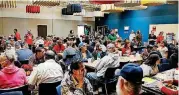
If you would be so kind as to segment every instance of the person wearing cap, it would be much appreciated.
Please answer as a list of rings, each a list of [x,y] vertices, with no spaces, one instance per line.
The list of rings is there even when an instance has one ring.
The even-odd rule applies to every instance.
[[[41,47],[37,47],[35,50],[35,54],[32,55],[29,59],[29,64],[33,65],[34,66],[44,62],[46,61],[44,59],[45,49]]]
[[[87,78],[85,76],[85,67],[82,62],[78,61],[73,61],[70,66],[70,68],[69,72],[67,72],[65,73],[65,77],[63,79],[61,83],[61,89],[62,95],[93,95],[93,89],[91,84]]]
[[[92,55],[87,49],[86,43],[82,42],[81,42],[78,47],[79,47],[79,50],[77,51],[76,58],[82,60],[83,62],[87,62],[89,58],[92,58]]]
[[[31,85],[30,89],[31,87],[31,89],[35,86],[37,86],[38,89],[39,84],[44,83],[53,83],[61,81],[63,78],[63,72],[61,67],[55,60],[55,54],[52,50],[48,50],[45,54],[45,62],[41,64],[40,64],[34,69],[29,77],[28,82],[29,85]]]
[[[118,77],[119,75],[117,86],[116,84],[116,89],[117,95],[140,95],[141,88],[142,82],[143,84],[142,80],[143,76],[143,72],[142,68],[138,65],[133,63],[129,63],[125,65],[124,65],[122,69],[121,70],[117,72]]]
[[[13,53],[11,52],[5,52],[4,56],[1,56],[0,59],[0,64],[2,68],[0,71],[0,89],[6,89],[13,88],[25,85],[26,84],[27,84],[26,74],[24,70],[14,65],[15,58]]]
[[[20,65],[24,64],[28,64],[29,59],[33,54],[33,52],[28,48],[24,45],[22,45],[22,48],[18,50],[16,50],[17,60],[22,64]]]
[[[67,48],[64,50],[63,55],[63,59],[64,61],[67,65],[72,64],[70,63],[74,60],[76,60],[76,56],[75,58],[77,50],[71,46],[74,44],[72,41],[68,41],[67,43]]]
[[[96,67],[96,72],[93,72],[87,73],[87,77],[91,82],[96,81],[94,82],[98,81],[97,82],[102,78],[100,77],[104,77],[105,71],[106,73],[107,68],[114,68],[119,66],[120,65],[120,61],[119,54],[116,54],[116,52],[115,45],[111,43],[107,45],[107,51],[108,49],[107,54],[106,56],[105,56],[96,63],[97,64]]]

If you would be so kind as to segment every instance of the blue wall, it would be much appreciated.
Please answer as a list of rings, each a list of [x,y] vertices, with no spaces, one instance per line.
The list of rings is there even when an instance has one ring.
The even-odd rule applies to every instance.
[[[177,24],[178,22],[178,6],[176,3],[175,5],[171,5],[153,6],[148,8],[144,10],[130,11],[126,11],[122,13],[112,13],[104,17],[104,21],[100,22],[100,24],[103,23],[103,25],[108,25],[109,27],[109,29],[117,28],[119,32],[119,34],[123,39],[128,38],[131,31],[132,30],[134,30],[136,32],[138,30],[140,30],[143,36],[143,41],[146,42],[148,41],[149,27],[150,24]],[[124,26],[129,26],[129,30],[130,29],[128,33],[124,33]]]

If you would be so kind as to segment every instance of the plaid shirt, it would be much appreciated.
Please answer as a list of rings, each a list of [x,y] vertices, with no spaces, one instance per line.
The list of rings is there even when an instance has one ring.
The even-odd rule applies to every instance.
[[[76,87],[78,84],[76,80],[67,72],[65,75],[64,79],[63,79],[61,84],[62,90],[61,88],[62,95],[93,95],[93,89],[91,84],[87,78],[84,79],[84,85],[82,89]]]

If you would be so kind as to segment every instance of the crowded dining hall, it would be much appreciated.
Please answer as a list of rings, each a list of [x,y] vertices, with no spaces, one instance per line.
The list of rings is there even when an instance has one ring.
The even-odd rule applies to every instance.
[[[178,45],[179,41],[178,36],[179,32],[178,31],[178,0],[0,0],[0,95],[179,95],[179,91],[178,82],[179,78]]]

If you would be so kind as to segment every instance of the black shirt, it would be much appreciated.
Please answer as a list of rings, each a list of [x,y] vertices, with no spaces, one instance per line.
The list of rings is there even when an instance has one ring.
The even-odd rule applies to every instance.
[[[157,39],[155,35],[153,35],[149,34],[149,40],[149,44],[154,45],[155,43],[156,38]],[[151,38],[152,40],[151,42],[150,40]]]

